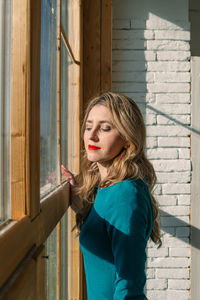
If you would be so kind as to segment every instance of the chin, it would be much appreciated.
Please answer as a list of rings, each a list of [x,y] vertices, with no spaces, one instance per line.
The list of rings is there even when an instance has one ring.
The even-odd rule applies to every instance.
[[[94,156],[89,154],[88,156],[87,154],[87,159],[92,162],[97,162],[100,160],[98,158]]]

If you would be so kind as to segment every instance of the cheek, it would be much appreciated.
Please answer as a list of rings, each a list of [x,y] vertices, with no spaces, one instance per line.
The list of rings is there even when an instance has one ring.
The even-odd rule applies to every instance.
[[[86,147],[87,137],[87,133],[85,132],[83,136],[84,147],[85,145]]]
[[[108,141],[107,148],[108,152],[118,155],[117,154],[120,152],[124,145],[124,141],[119,137],[116,137],[118,138],[110,139]]]

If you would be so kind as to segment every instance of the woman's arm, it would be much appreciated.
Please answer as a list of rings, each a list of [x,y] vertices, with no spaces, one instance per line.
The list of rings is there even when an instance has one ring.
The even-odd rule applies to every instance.
[[[113,200],[106,215],[107,231],[110,238],[116,272],[115,289],[114,300],[137,300],[143,300],[147,299],[143,291],[146,280],[145,270],[146,254],[146,246],[150,228],[148,228],[148,220],[149,216],[148,207],[148,195],[138,188],[130,185],[125,187],[126,184],[112,196]]]

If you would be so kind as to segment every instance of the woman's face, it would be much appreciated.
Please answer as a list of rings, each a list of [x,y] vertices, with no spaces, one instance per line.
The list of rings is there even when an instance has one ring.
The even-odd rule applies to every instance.
[[[84,133],[84,143],[87,154],[88,160],[102,164],[104,164],[110,161],[119,154],[122,149],[126,143],[124,139],[120,135],[118,131],[113,124],[112,116],[108,108],[103,105],[97,104],[91,110],[86,121],[86,125]]]

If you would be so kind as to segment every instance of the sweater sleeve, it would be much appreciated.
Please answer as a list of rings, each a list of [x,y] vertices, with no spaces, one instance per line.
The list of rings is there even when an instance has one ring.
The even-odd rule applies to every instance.
[[[148,200],[149,194],[144,189],[139,186],[131,184],[123,184],[118,191],[117,189],[113,194],[106,216],[106,225],[108,234],[111,241],[111,244],[116,270],[115,289],[114,300],[142,300],[147,299],[145,296],[143,291],[146,280],[145,271],[146,253],[145,249],[150,232],[152,228],[149,228],[149,198]]]

